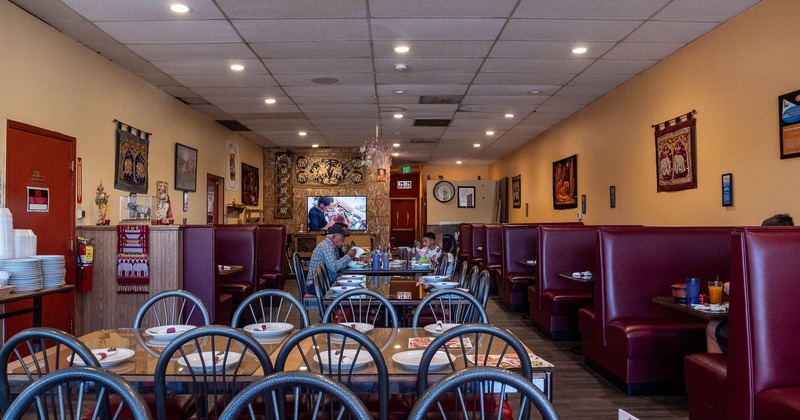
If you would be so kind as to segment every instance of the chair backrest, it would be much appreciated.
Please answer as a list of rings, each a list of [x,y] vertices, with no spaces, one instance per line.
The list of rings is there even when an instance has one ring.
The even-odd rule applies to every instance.
[[[477,284],[479,279],[480,269],[478,266],[472,266],[468,274],[467,278],[465,282],[464,288],[467,288],[474,296],[477,289]]]
[[[380,327],[399,327],[398,318],[394,306],[382,295],[375,291],[367,289],[354,289],[343,293],[332,301],[326,309],[322,318],[323,323],[333,322],[344,323],[365,323]]]
[[[482,414],[489,408],[479,402],[489,402],[499,408],[504,403],[519,401],[517,418],[524,419],[529,418],[530,404],[534,405],[543,419],[548,420],[558,420],[559,416],[552,404],[542,392],[529,380],[501,368],[480,366],[482,367],[471,367],[455,372],[444,378],[420,396],[409,414],[409,420],[420,420],[428,418],[429,413],[435,413],[437,418],[463,418],[458,415],[465,415],[478,409],[479,418],[489,417]],[[452,394],[455,390],[458,400],[449,407],[442,401],[452,401],[443,397],[447,394]],[[508,398],[509,392],[515,390],[520,394],[521,398]]]
[[[295,252],[292,256],[292,262],[293,268],[298,284],[299,296],[301,300],[307,292],[306,285],[306,274],[303,267],[302,260],[298,252]]]
[[[142,328],[155,326],[172,325],[183,325],[188,323],[192,317],[202,320],[204,326],[212,323],[208,311],[202,301],[196,295],[184,290],[172,290],[159,293],[153,296],[144,303],[138,311],[133,324],[133,328]]]
[[[247,387],[230,402],[219,420],[235,420],[243,418],[273,418],[286,419],[307,416],[311,418],[343,418],[363,420],[372,419],[370,413],[361,400],[342,384],[319,374],[307,372],[277,372],[257,381]],[[286,395],[293,395],[296,401],[302,401],[302,404],[286,404]],[[287,408],[295,410],[290,413]],[[263,408],[263,412],[257,410]],[[299,398],[302,393],[303,398]]]
[[[191,373],[188,389],[192,392],[196,402],[196,414],[200,417],[214,418],[220,415],[223,407],[249,382],[249,375],[261,368],[265,376],[272,372],[272,364],[266,351],[255,339],[245,332],[225,326],[212,325],[198,327],[182,334],[173,340],[163,351],[157,362],[154,375],[157,415],[159,419],[167,419],[167,370],[170,365],[176,362]]]
[[[138,420],[148,420],[152,418],[146,402],[129,383],[113,372],[97,367],[70,367],[47,374],[23,391],[2,417],[7,420],[16,420],[24,418],[32,404],[36,402],[38,418],[82,418],[91,413],[97,414],[99,418],[117,419],[125,412],[125,418],[132,418]],[[122,400],[113,413],[109,413],[108,395],[112,393],[116,395]],[[96,398],[86,398],[94,392]]]
[[[461,263],[458,281],[459,283],[459,288],[464,288],[468,278],[469,268],[469,263],[466,259],[461,262]]]
[[[317,266],[311,274],[315,290],[317,302],[319,310],[319,318],[321,322],[325,308],[323,298],[330,286],[328,279],[326,265],[323,263]]]
[[[73,360],[79,360],[86,366],[100,367],[99,363],[89,348],[73,336],[63,331],[51,328],[31,328],[18,333],[7,340],[0,350],[0,413],[6,413],[11,402],[11,387],[8,377],[11,357],[24,362],[18,364],[30,383],[37,381],[46,374],[74,364]]]
[[[469,289],[470,291],[482,305],[485,309],[488,300],[490,281],[491,276],[488,270],[482,270],[478,276],[477,281],[473,283],[473,287]]]
[[[389,397],[389,388],[388,369],[380,349],[365,335],[353,328],[329,323],[327,324],[317,324],[302,330],[287,339],[275,359],[275,371],[288,371],[303,370],[314,372],[332,377],[349,389],[357,393],[375,394],[374,379],[359,381],[356,369],[366,363],[374,363],[378,381],[379,419],[388,419]],[[287,365],[291,357],[292,365]]]
[[[422,314],[428,315],[432,314],[434,323],[460,324],[481,322],[488,323],[488,317],[481,303],[473,296],[469,293],[461,290],[451,289],[446,289],[431,293],[422,300],[414,314],[412,323],[412,327],[416,328],[421,327],[418,323]]]
[[[295,308],[299,314],[301,325],[298,327],[305,328],[310,324],[308,316],[301,302],[288,293],[281,290],[270,289],[260,291],[248,297],[242,302],[233,315],[231,327],[240,328],[250,323],[273,322],[289,323],[291,317]]]

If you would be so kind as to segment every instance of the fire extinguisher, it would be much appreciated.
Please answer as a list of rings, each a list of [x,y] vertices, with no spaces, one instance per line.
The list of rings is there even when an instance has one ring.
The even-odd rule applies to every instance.
[[[90,292],[92,289],[92,268],[94,256],[94,247],[89,241],[89,239],[78,237],[78,242],[77,265],[78,270],[76,282],[76,290],[79,292]]]

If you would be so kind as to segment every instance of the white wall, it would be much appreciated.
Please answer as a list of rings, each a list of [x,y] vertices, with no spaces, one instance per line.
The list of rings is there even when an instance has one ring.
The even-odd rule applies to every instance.
[[[456,196],[450,201],[446,203],[439,202],[433,195],[433,187],[439,180],[428,180],[426,184],[427,220],[428,225],[456,223],[487,223],[496,221],[497,205],[497,181],[489,180],[473,181],[447,180],[456,188]],[[458,186],[474,186],[476,193],[476,202],[475,208],[458,208]]]

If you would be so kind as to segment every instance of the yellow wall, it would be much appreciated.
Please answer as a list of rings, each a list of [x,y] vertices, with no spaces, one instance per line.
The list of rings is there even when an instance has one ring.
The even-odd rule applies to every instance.
[[[430,180],[436,181],[440,175],[446,180],[477,180],[479,175],[483,181],[489,179],[489,167],[479,165],[473,166],[459,165],[453,164],[455,165],[439,166],[425,166],[422,168],[421,175],[423,182],[430,177]]]
[[[462,181],[456,180],[448,180],[456,189],[454,198],[446,203],[440,203],[433,195],[433,189],[438,180],[426,181],[427,193],[426,197],[427,207],[426,225],[434,225],[442,223],[449,224],[455,224],[464,222],[471,223],[485,223],[497,221],[497,181],[477,180]],[[460,186],[475,187],[475,208],[458,208],[458,190]]]
[[[708,225],[752,225],[777,212],[788,212],[798,218],[800,202],[797,177],[800,172],[800,159],[780,160],[777,96],[800,89],[800,38],[790,31],[800,20],[800,2],[793,0],[764,0],[749,10],[674,54],[531,141],[516,151],[490,166],[491,179],[521,174],[523,208],[509,210],[509,221],[574,221],[576,210],[552,210],[552,162],[574,154],[578,155],[578,194],[587,194],[587,209],[584,224]],[[697,145],[698,189],[665,193],[656,193],[655,150],[652,125],[692,110],[697,109]],[[733,173],[734,207],[721,207],[721,174]],[[609,185],[616,185],[617,208],[609,208]],[[530,217],[524,216],[524,203],[530,203]]]
[[[3,125],[0,129],[0,157],[5,168],[6,119],[11,119],[75,137],[77,141],[77,156],[83,157],[83,205],[77,205],[88,213],[84,224],[96,223],[94,196],[95,187],[101,182],[112,196],[109,202],[108,217],[113,225],[119,220],[119,197],[128,193],[113,189],[114,159],[114,118],[150,133],[149,195],[154,195],[157,180],[167,181],[176,224],[186,217],[189,224],[205,223],[205,186],[206,172],[224,176],[225,141],[229,139],[239,143],[241,161],[263,170],[262,148],[232,132],[123,69],[65,36],[8,2],[0,0],[0,119]],[[182,211],[182,192],[174,190],[174,151],[176,142],[199,149],[197,192],[189,194],[189,212]],[[238,185],[236,191],[225,191],[225,203],[235,198],[241,203],[241,192]]]

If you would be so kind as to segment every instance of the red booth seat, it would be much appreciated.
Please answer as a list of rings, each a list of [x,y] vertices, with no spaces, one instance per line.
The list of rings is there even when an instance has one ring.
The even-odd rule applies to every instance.
[[[287,241],[286,228],[284,225],[269,225],[263,224],[256,226],[256,242],[258,290],[267,289],[284,289],[286,280],[286,267],[287,259],[285,254]]]
[[[502,255],[491,254],[493,251],[502,253],[502,224],[496,223],[484,225],[484,241],[483,245],[481,270],[487,270],[490,274],[489,293],[497,293],[498,289],[498,284],[497,282],[498,274],[502,272]]]
[[[537,235],[537,224],[502,224],[502,257],[503,275],[498,280],[498,293],[501,301],[513,311],[527,311],[528,303],[527,294],[529,285],[534,284],[535,268],[519,263],[519,260],[536,259]]]
[[[599,228],[599,249],[600,273],[596,280],[594,310],[580,310],[578,323],[582,334],[583,353],[588,364],[598,370],[629,394],[675,392],[683,390],[683,359],[685,355],[705,351],[705,321],[652,303],[652,297],[671,294],[671,284],[682,282],[688,277],[698,277],[705,281],[716,277],[727,278],[730,268],[731,236],[732,228],[719,228],[638,227],[634,228]]]

